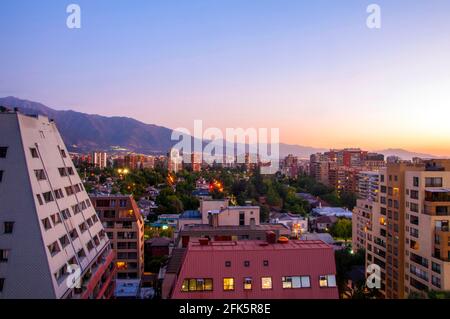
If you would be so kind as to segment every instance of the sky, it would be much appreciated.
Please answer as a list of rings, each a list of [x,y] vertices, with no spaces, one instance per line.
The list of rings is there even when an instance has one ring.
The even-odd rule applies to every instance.
[[[232,128],[279,128],[281,142],[327,148],[360,147],[371,151],[394,147],[450,157],[450,0],[247,0],[71,0],[0,0],[0,96],[14,96],[39,102],[56,109],[67,109],[110,116],[125,116],[174,129],[182,127],[192,129],[194,120],[203,120],[203,127]],[[381,29],[369,29],[366,24],[367,5],[377,3],[381,9]],[[73,2],[81,7],[81,29],[68,29],[66,7]]]

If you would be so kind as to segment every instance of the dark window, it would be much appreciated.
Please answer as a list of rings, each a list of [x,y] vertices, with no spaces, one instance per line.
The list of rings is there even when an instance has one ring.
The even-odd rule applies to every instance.
[[[8,147],[0,147],[0,158],[6,158]]]
[[[250,261],[244,261],[244,265],[245,267],[249,267],[250,265]]]
[[[42,220],[42,224],[43,224],[45,230],[48,230],[52,228],[49,218],[46,218]]]
[[[11,234],[13,233],[14,223],[15,222],[4,222],[4,233],[7,234]]]
[[[5,171],[1,170],[0,171],[0,182],[2,182],[3,176],[3,172]]]
[[[45,192],[47,193],[43,193],[42,195],[44,199],[44,200],[46,203],[54,201],[53,196],[51,192]]]
[[[46,176],[44,170],[40,169],[36,170],[35,169],[35,174],[38,181],[45,180],[46,180]]]
[[[226,261],[225,263],[225,267],[231,267],[231,261]]]
[[[3,290],[5,279],[6,278],[0,278],[0,292],[4,291]]]
[[[74,171],[72,167],[68,167],[67,170],[69,175],[74,175]]]
[[[43,202],[41,196],[38,194],[36,195],[39,203],[39,205],[43,205]]]
[[[9,250],[0,250],[0,262],[7,262],[8,260],[9,254]]]
[[[268,260],[264,260],[263,262],[263,266],[267,267],[268,265],[269,267],[269,261]]]
[[[68,157],[67,156],[65,150],[61,149],[60,152],[61,152],[61,156],[64,158]]]
[[[69,239],[67,235],[63,235],[65,236],[62,236],[59,240],[63,249],[64,248],[68,245],[69,245]]]
[[[31,156],[34,158],[39,158],[39,156],[36,148],[30,148]]]
[[[64,168],[58,168],[59,172],[61,177],[67,176],[67,172],[66,168],[62,167]]]
[[[419,187],[419,177],[413,177],[413,186],[415,187]]]
[[[239,226],[244,226],[245,224],[245,214],[244,212],[240,212],[239,215]]]

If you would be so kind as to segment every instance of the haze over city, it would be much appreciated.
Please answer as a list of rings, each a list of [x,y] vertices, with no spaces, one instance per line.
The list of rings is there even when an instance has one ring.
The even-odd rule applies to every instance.
[[[22,2],[3,0],[1,7],[0,33],[5,45],[0,62],[0,96],[14,96],[40,102],[57,109],[73,109],[81,112],[133,117],[144,122],[173,128],[182,127],[191,128],[195,119],[202,119],[206,125],[223,129],[227,127],[279,127],[281,142],[328,148],[354,146],[375,150],[392,147],[450,157],[449,94],[450,46],[448,39],[450,24],[446,14],[450,9],[449,1],[377,1],[382,10],[382,28],[374,30],[366,27],[368,1],[346,1],[345,6],[335,1],[228,1],[224,2],[208,1],[171,2],[165,1],[134,1],[132,7],[125,1],[77,1],[81,8],[82,28],[74,31],[66,27],[66,3],[51,1]]]

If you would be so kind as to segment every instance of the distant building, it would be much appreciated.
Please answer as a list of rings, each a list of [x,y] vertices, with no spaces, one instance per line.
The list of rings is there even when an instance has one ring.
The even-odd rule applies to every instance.
[[[299,215],[288,213],[281,213],[275,212],[270,215],[270,223],[275,224],[281,224],[287,227],[291,231],[290,236],[295,237],[299,236],[304,233],[308,232],[308,220],[305,218]]]
[[[306,241],[296,240],[279,242],[270,240],[268,241],[251,241],[216,242],[206,240],[192,241],[184,252],[176,257],[175,263],[179,265],[172,270],[171,275],[166,277],[163,284],[163,298],[184,299],[332,299],[338,299],[338,291],[336,281],[336,271],[333,248],[321,241]],[[298,262],[305,259],[309,262]]]
[[[138,207],[132,196],[128,195],[91,195],[91,199],[99,217],[103,224],[108,235],[112,242],[112,246],[116,251],[116,265],[118,270],[117,279],[140,279],[143,273],[144,267],[144,223]]]
[[[145,241],[145,255],[151,257],[155,257],[168,256],[170,253],[170,248],[169,248],[172,241],[171,239],[164,237],[156,237]]]
[[[55,123],[44,116],[28,116],[15,112],[0,112],[0,295],[0,299],[104,299],[113,296],[115,271],[114,262],[114,252],[110,247],[110,241],[92,205],[74,166]],[[72,272],[69,267],[80,269],[81,288],[73,287],[66,282]]]
[[[178,149],[172,148],[168,156],[168,168],[169,172],[177,173],[178,172],[182,170],[183,159]]]
[[[92,160],[91,164],[95,167],[102,169],[106,168],[107,166],[107,153],[105,152],[93,152],[92,155],[91,160]]]
[[[345,208],[339,207],[316,207],[318,208],[313,208],[311,212],[312,216],[331,216],[340,217],[351,218],[352,216],[352,212]]]

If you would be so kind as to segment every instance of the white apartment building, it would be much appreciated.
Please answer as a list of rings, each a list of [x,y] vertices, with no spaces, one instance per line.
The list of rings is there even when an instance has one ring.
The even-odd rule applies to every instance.
[[[107,153],[105,152],[93,152],[92,155],[92,165],[101,169],[103,169],[107,167]]]
[[[115,274],[114,253],[110,247],[110,242],[82,184],[62,139],[54,122],[43,116],[28,116],[15,112],[5,111],[0,114],[0,299],[21,298],[55,299],[64,298],[108,298],[114,292],[114,278]],[[80,285],[71,286],[68,278],[80,278]],[[72,265],[78,265],[79,275],[68,273]]]

